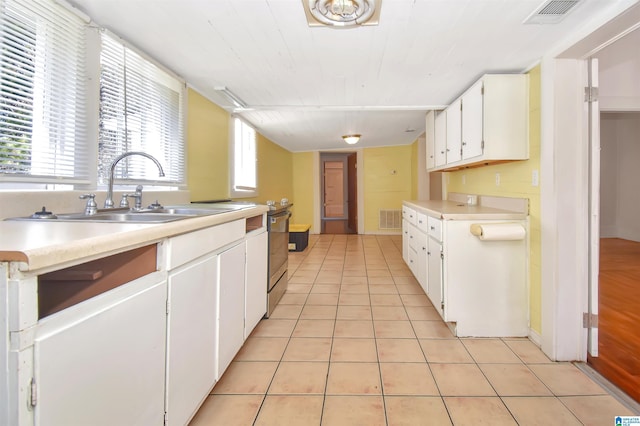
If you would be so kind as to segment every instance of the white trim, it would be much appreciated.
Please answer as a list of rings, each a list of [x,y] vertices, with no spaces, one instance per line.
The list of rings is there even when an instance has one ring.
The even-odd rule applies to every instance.
[[[588,299],[588,275],[589,271],[588,250],[588,144],[584,142],[583,88],[582,61],[575,58],[595,47],[581,45],[579,50],[567,47],[585,43],[581,41],[597,30],[611,33],[614,39],[623,29],[614,17],[632,4],[640,5],[637,1],[623,2],[612,8],[604,15],[579,30],[565,49],[557,49],[544,57],[541,63],[541,174],[541,229],[542,253],[541,290],[542,296],[541,316],[542,324],[541,349],[553,360],[586,360],[587,350],[586,332],[582,327],[582,313]],[[557,54],[565,57],[574,56],[569,59],[558,59]],[[611,24],[605,25],[611,19]]]
[[[533,342],[536,346],[540,347],[541,345],[542,338],[539,333],[532,329],[529,329],[529,340]]]

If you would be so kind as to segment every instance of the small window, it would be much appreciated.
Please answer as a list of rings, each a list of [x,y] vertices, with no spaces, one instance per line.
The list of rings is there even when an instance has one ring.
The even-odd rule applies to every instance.
[[[239,118],[233,118],[232,134],[231,138],[232,144],[232,159],[231,196],[236,197],[251,197],[257,195],[257,184],[256,161],[257,157],[256,140],[256,133],[254,129]]]

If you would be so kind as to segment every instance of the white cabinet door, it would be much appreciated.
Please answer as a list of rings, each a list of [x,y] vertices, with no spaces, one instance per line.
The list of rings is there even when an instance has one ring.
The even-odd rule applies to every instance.
[[[434,168],[436,164],[435,144],[435,111],[428,111],[426,115],[425,137],[426,139],[426,166],[427,170]]]
[[[443,273],[442,244],[429,236],[428,241],[428,294],[431,301],[436,309],[444,319],[443,280]]]
[[[408,258],[409,252],[409,227],[410,225],[408,219],[402,219],[402,255],[403,259],[408,266],[409,262],[409,256]]]
[[[185,425],[193,415],[216,381],[216,370],[217,342],[216,337],[217,257],[213,254],[197,260],[174,272],[169,276],[168,287],[168,318],[166,403],[168,425]]]
[[[268,262],[268,235],[266,231],[246,239],[246,277],[245,300],[245,323],[244,338],[246,339],[266,313],[267,299],[268,274],[267,270]]]
[[[480,156],[483,152],[483,82],[481,79],[469,89],[462,97],[462,115],[461,119],[462,125],[462,149],[463,159],[467,159]]]
[[[446,164],[447,160],[446,152],[447,148],[447,111],[442,111],[437,113],[435,119],[435,167],[443,166]]]
[[[446,110],[446,164],[454,163],[461,160],[462,156],[461,150],[462,146],[461,123],[461,99],[459,98],[450,105]]]
[[[107,426],[120,425],[162,425],[164,420],[164,383],[166,332],[166,280],[164,275],[153,273],[48,317],[39,323],[34,345],[34,378],[37,388],[37,403],[35,407],[35,425],[77,425]]]
[[[238,244],[218,255],[218,284],[219,288],[218,305],[218,358],[217,379],[219,379],[242,346],[244,341],[245,269],[245,244]]]
[[[427,244],[428,246],[427,235],[423,232],[418,232],[417,235],[416,247],[417,259],[417,277],[418,281],[426,294],[428,291],[428,254],[427,256],[428,249]]]

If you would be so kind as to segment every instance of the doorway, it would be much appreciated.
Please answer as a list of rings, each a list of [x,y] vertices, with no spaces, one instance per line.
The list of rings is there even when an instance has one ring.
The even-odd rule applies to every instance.
[[[332,234],[356,234],[358,229],[357,192],[357,153],[320,153],[321,213],[321,233]]]
[[[600,247],[598,285],[598,346],[597,357],[589,356],[588,363],[597,371],[640,403],[640,316],[640,227],[637,223],[637,213],[640,203],[636,195],[640,177],[637,163],[640,158],[640,141],[636,138],[640,131],[640,112],[606,112],[600,114],[600,183]]]

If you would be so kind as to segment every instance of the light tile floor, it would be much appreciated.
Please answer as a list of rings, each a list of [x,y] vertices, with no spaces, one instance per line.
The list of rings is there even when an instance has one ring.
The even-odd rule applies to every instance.
[[[310,235],[309,247],[303,252],[289,254],[289,287],[270,319],[261,321],[192,421],[191,426],[272,425],[284,426],[331,425],[552,425],[613,425],[616,415],[635,415],[571,363],[553,363],[527,338],[479,339],[458,339],[452,335],[402,260],[400,236]]]

